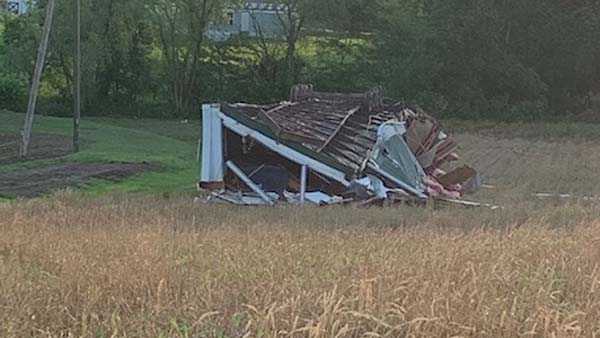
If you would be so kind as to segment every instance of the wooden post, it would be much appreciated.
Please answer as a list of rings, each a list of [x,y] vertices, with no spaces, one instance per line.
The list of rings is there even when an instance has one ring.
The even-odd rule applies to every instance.
[[[80,130],[81,106],[81,4],[80,0],[73,0],[74,4],[74,33],[75,37],[74,56],[74,67],[73,76],[74,80],[73,82],[74,86],[73,91],[74,110],[73,119],[73,150],[76,154],[80,149],[80,142],[79,138]]]
[[[55,0],[48,0],[46,10],[46,15],[41,40],[39,45],[35,67],[30,89],[29,96],[28,106],[25,119],[24,126],[21,132],[22,140],[19,151],[19,156],[21,159],[27,157],[31,136],[32,128],[37,100],[41,78],[43,71],[50,33],[53,19]]]

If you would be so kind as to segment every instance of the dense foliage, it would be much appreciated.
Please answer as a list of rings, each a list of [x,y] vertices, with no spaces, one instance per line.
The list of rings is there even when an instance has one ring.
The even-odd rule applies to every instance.
[[[381,84],[391,97],[417,103],[429,109],[456,116],[507,118],[530,118],[579,113],[593,108],[593,99],[600,92],[600,46],[596,41],[600,33],[600,4],[593,0],[568,1],[564,0],[533,1],[511,0],[279,0],[290,9],[280,16],[285,35],[278,39],[238,37],[219,43],[207,39],[205,33],[211,22],[223,21],[227,8],[240,5],[243,1],[203,0],[94,0],[83,2],[83,73],[84,113],[146,116],[195,117],[201,102],[222,100],[260,102],[285,99],[291,85],[298,82],[311,82],[320,89],[341,91],[358,90]],[[31,75],[44,12],[41,0],[38,7],[26,16],[4,16],[0,53],[0,108],[24,110],[27,80]],[[71,0],[58,3],[44,79],[40,111],[51,114],[70,114],[73,36]]]

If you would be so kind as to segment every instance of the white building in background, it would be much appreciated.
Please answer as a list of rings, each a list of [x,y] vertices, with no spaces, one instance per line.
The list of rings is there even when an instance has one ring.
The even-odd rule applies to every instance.
[[[1,4],[2,2],[2,9],[7,10],[5,11],[18,15],[26,14],[29,8],[30,0],[6,0],[4,1],[0,1]]]
[[[287,6],[283,4],[267,2],[263,0],[251,0],[245,2],[243,6],[238,8],[231,8],[227,11],[227,15],[224,22],[215,23],[211,23],[206,34],[208,38],[214,41],[224,41],[232,37],[240,35],[246,35],[250,37],[257,37],[262,36],[268,38],[281,38],[285,33],[281,20],[285,18]]]

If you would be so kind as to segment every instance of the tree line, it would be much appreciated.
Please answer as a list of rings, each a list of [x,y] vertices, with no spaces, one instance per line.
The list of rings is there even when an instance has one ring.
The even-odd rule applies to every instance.
[[[82,2],[83,114],[187,118],[197,116],[201,102],[221,101],[269,102],[285,99],[294,83],[311,83],[321,90],[340,91],[361,91],[381,84],[389,97],[420,105],[426,109],[450,116],[497,118],[546,118],[576,114],[593,108],[600,89],[600,4],[593,0],[280,0],[275,3],[287,5],[279,14],[282,34],[279,38],[238,36],[219,42],[208,39],[206,33],[212,23],[225,21],[228,10],[244,5],[240,0],[90,0]],[[40,1],[26,16],[3,15],[0,25],[0,108],[22,111],[25,107],[28,82],[32,73],[43,20],[45,1]],[[69,115],[71,110],[73,72],[73,17],[71,0],[58,1],[45,69],[39,109],[43,114]]]

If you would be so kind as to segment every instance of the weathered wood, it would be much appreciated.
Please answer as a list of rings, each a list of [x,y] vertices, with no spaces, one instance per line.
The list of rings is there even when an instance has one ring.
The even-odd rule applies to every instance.
[[[300,100],[302,98],[309,96],[313,94],[313,85],[308,85],[300,84],[295,86],[294,85],[291,89],[290,96],[290,101],[292,102],[296,102]]]
[[[41,40],[39,45],[35,67],[29,94],[28,106],[25,119],[24,126],[21,132],[22,140],[20,145],[19,154],[19,158],[26,158],[28,153],[35,111],[41,78],[43,71],[45,60],[53,19],[55,3],[55,0],[48,0],[46,7],[46,15]]]
[[[361,107],[359,106],[349,111],[342,121],[338,126],[334,132],[328,139],[317,151],[319,153],[323,151],[333,140],[340,132],[347,122],[356,112],[360,111]]]
[[[375,108],[379,108],[383,106],[384,102],[384,94],[383,89],[380,85],[379,87],[374,88],[364,94],[364,107],[366,111],[370,112],[374,110]]]

